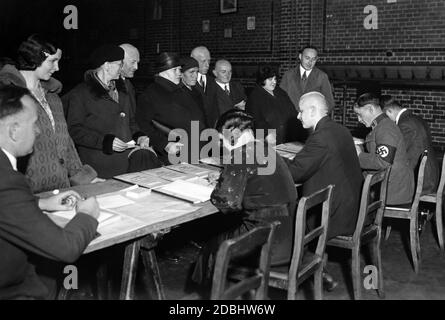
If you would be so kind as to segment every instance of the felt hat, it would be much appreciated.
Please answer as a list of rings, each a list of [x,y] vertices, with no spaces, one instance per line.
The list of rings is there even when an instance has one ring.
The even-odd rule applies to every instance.
[[[178,55],[175,53],[165,52],[161,52],[163,53],[160,53],[157,59],[155,66],[155,72],[158,73],[177,67],[182,65],[181,64]]]
[[[92,68],[97,68],[101,66],[106,62],[119,61],[124,59],[124,50],[120,47],[116,45],[106,44],[94,50],[90,57],[90,61]]]

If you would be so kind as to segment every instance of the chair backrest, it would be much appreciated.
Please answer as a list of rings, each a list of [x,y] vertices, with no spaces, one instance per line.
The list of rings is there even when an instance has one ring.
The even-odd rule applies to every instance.
[[[367,174],[363,184],[359,209],[359,213],[355,230],[353,236],[353,241],[358,241],[362,233],[363,227],[365,226],[365,222],[372,225],[381,227],[384,213],[384,208],[386,203],[387,187],[391,167],[390,166],[385,169],[380,170],[373,173]],[[376,194],[377,190],[379,194]]]
[[[267,299],[267,294],[269,277],[271,246],[276,228],[280,223],[277,221],[256,227],[248,232],[236,238],[226,240],[221,244],[217,253],[215,264],[211,294],[211,300],[218,300],[235,299],[249,293],[256,300],[262,300]],[[243,279],[233,284],[228,281],[228,273],[231,262],[246,256],[249,258],[249,269],[251,270]],[[256,264],[253,266],[250,265],[252,263]]]
[[[421,194],[423,189],[424,179],[425,168],[427,160],[428,154],[427,150],[424,150],[421,157],[420,164],[418,169],[417,176],[416,188],[411,208],[411,212],[417,212],[418,207]]]
[[[445,152],[443,156],[442,163],[441,174],[438,188],[437,190],[437,194],[442,194],[444,190],[445,182]]]
[[[332,199],[332,192],[335,185],[330,185],[325,188],[318,191],[308,196],[300,198],[298,205],[295,226],[294,244],[292,258],[289,273],[291,275],[298,275],[298,269],[301,264],[304,252],[304,247],[309,243],[317,239],[317,244],[315,253],[318,257],[323,256],[326,244],[329,217]],[[308,210],[321,204],[322,204],[321,224],[306,234],[306,215]]]

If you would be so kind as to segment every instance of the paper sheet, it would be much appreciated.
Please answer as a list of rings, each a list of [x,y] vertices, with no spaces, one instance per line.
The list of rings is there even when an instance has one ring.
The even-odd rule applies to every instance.
[[[99,207],[103,209],[108,209],[115,208],[131,204],[135,204],[133,203],[135,202],[121,195],[109,195],[104,197],[98,196],[97,198],[98,204],[99,202]]]

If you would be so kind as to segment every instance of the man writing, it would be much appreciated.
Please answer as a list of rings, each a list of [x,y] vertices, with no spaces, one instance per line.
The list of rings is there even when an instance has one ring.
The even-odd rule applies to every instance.
[[[37,117],[37,103],[27,89],[11,86],[0,87],[0,177],[0,244],[0,250],[2,257],[0,261],[0,299],[38,299],[47,298],[54,288],[47,287],[36,273],[35,268],[28,260],[34,254],[53,260],[69,263],[75,262],[95,235],[98,223],[96,219],[99,214],[98,204],[94,197],[82,201],[79,195],[74,191],[63,192],[50,198],[38,199],[32,194],[24,176],[16,169],[17,157],[24,156],[32,152],[34,140],[39,131],[36,125]],[[41,211],[71,210],[75,204],[77,215],[62,229],[55,224]],[[68,199],[77,199],[74,202]]]

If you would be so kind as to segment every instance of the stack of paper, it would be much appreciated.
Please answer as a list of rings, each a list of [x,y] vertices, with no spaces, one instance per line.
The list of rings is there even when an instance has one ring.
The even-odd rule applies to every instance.
[[[210,197],[213,190],[213,186],[207,186],[191,182],[190,181],[176,180],[176,181],[153,190],[194,203],[204,202],[210,200]]]
[[[215,171],[210,169],[194,165],[187,163],[182,163],[178,164],[172,165],[166,167],[166,168],[180,172],[187,174],[189,174],[201,177],[207,176],[210,172]]]
[[[76,214],[75,208],[65,211],[44,212],[57,224],[63,227],[72,219],[73,219]],[[98,228],[102,227],[116,221],[120,220],[120,215],[102,210],[101,210],[97,219],[99,223]]]

